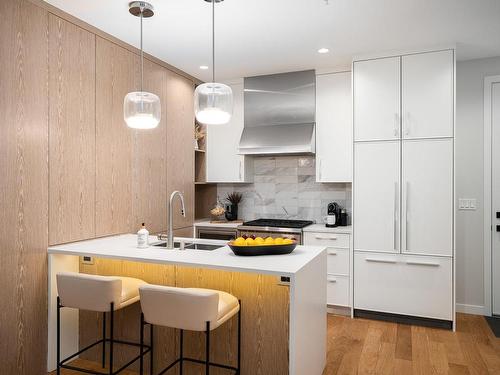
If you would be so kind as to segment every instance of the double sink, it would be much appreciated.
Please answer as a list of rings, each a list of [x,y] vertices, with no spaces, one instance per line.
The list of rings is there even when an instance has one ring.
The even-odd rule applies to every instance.
[[[174,237],[174,250],[199,250],[212,251],[220,248],[225,246],[227,242],[218,240],[210,240],[195,238],[190,238]],[[166,238],[160,235],[158,238],[158,242],[151,243],[151,246],[158,247],[162,247],[167,248],[167,243]]]

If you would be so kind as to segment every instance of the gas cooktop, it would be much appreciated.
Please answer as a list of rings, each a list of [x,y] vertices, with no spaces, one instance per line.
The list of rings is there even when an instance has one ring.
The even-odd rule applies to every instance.
[[[313,224],[313,221],[301,220],[296,220],[274,219],[259,219],[255,220],[249,221],[243,223],[243,226],[269,227],[280,228],[289,228],[300,229],[312,224]]]

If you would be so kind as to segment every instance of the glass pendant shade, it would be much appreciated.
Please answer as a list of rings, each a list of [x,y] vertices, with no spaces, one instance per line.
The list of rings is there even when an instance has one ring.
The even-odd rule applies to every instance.
[[[160,100],[158,96],[152,93],[140,91],[136,92],[131,92],[126,95],[124,99],[124,119],[128,126],[128,127],[136,129],[151,129],[157,127],[161,119],[161,109]]]
[[[227,124],[231,119],[233,108],[233,96],[231,88],[224,84],[211,82],[213,83],[205,83],[198,86],[195,91],[194,98],[194,106],[195,116],[198,122],[205,125],[220,125]]]

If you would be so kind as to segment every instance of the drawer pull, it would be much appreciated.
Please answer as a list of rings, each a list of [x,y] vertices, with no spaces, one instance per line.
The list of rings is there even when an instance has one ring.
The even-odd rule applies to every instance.
[[[327,281],[331,283],[336,283],[337,281],[337,279],[335,278],[328,278]]]
[[[328,255],[337,255],[337,252],[335,251],[330,251],[329,250]]]
[[[316,236],[314,237],[318,240],[337,240],[337,237],[328,237],[320,236]]]
[[[434,267],[438,267],[441,265],[438,263],[425,262],[413,261],[407,261],[406,264],[409,265],[416,265],[425,266]]]
[[[365,260],[368,262],[385,263],[394,264],[398,263],[394,260],[383,259],[371,258],[366,258]]]

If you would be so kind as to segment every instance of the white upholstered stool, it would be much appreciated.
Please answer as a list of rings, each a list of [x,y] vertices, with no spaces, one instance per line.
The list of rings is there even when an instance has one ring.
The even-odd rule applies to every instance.
[[[240,302],[237,298],[226,292],[208,289],[171,287],[147,284],[139,287],[140,296],[143,315],[143,324],[157,325],[180,329],[180,357],[157,374],[163,374],[179,362],[181,375],[183,371],[183,361],[205,364],[205,373],[208,375],[211,366],[234,370],[236,374],[240,374],[241,330],[241,315]],[[238,313],[238,334],[237,367],[210,362],[210,331],[215,329],[230,319]],[[183,357],[183,330],[198,331],[204,331],[206,336],[206,346],[205,361],[201,360]],[[143,335],[141,333],[141,346],[143,343]]]
[[[147,284],[143,281],[135,278],[114,276],[103,276],[64,272],[56,274],[58,295],[57,300],[57,374],[59,375],[62,368],[94,374],[106,374],[104,373],[64,364],[87,350],[102,343],[102,367],[105,368],[106,356],[106,343],[109,342],[109,370],[107,374],[114,375],[120,372],[138,359],[143,360],[143,356],[151,350],[150,346],[114,339],[114,312],[139,301],[139,287]],[[60,361],[60,308],[73,308],[103,313],[103,338]],[[113,347],[114,343],[134,346],[140,348],[140,354],[117,370],[113,372]],[[110,317],[110,336],[106,339],[106,316],[108,312]],[[141,324],[141,335],[143,330]]]

